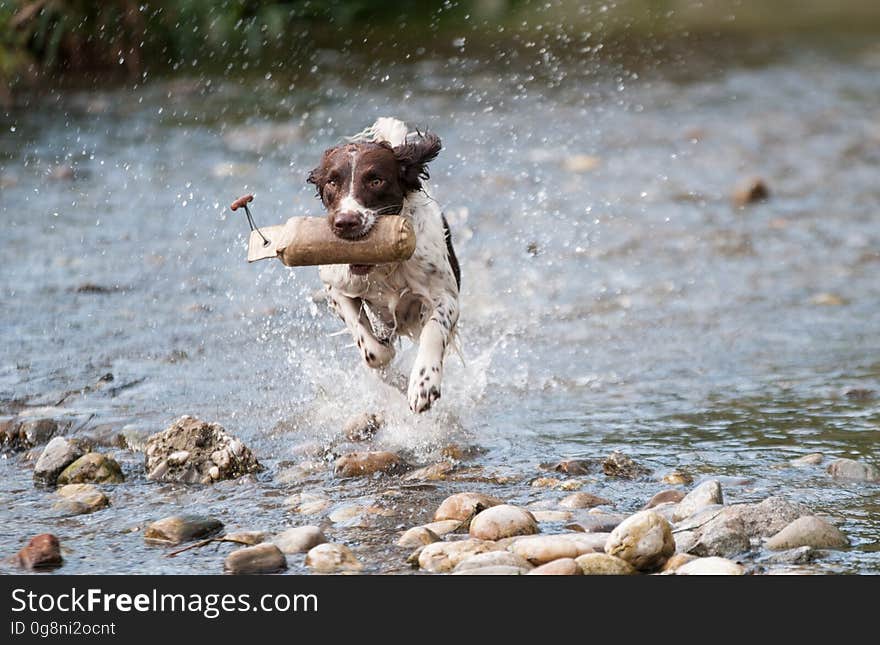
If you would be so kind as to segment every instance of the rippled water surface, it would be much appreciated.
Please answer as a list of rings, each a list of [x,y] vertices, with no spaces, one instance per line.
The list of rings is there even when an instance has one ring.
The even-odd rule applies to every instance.
[[[46,530],[58,534],[67,550],[63,573],[220,573],[227,547],[208,546],[171,558],[142,541],[146,522],[184,510],[214,514],[230,529],[277,529],[308,522],[320,523],[332,539],[350,544],[371,572],[410,572],[394,542],[397,531],[428,520],[439,501],[452,492],[477,489],[525,504],[558,499],[567,493],[529,486],[542,464],[564,457],[598,458],[619,449],[654,471],[654,477],[632,482],[585,476],[583,489],[610,498],[619,512],[633,511],[664,486],[658,478],[676,468],[699,478],[721,476],[727,501],[749,501],[780,493],[836,518],[854,546],[820,559],[819,571],[879,573],[880,486],[832,481],[821,466],[789,468],[789,459],[813,451],[877,462],[880,398],[853,390],[880,390],[880,181],[880,54],[874,45],[781,44],[771,51],[750,49],[732,63],[710,43],[685,58],[646,64],[557,57],[524,47],[518,56],[470,57],[468,50],[386,66],[322,53],[300,76],[181,78],[118,90],[71,90],[34,99],[4,117],[0,140],[0,414],[57,418],[72,435],[90,438],[122,462],[128,482],[108,489],[113,507],[91,515],[61,518],[51,509],[55,497],[31,484],[32,453],[0,459],[0,546],[11,555],[27,536]],[[463,272],[461,359],[451,355],[437,409],[414,419],[401,393],[370,375],[320,299],[316,269],[245,263],[245,221],[226,206],[243,191],[255,191],[254,215],[265,225],[319,210],[306,176],[324,149],[383,115],[395,115],[440,134],[445,148],[432,167],[433,190],[448,214]],[[139,442],[183,413],[218,422],[248,443],[268,469],[258,476],[205,488],[146,482]],[[462,480],[413,485],[394,477],[339,481],[328,468],[300,471],[304,445],[316,442],[331,455],[351,450],[341,430],[346,418],[363,410],[382,411],[388,419],[372,446],[397,450],[415,464],[433,463],[450,443],[485,449],[464,465]],[[766,180],[772,198],[740,210],[730,202],[735,185],[755,175]],[[329,498],[327,509],[306,518],[291,510],[289,496],[299,493]],[[397,365],[405,374],[413,356],[405,347]],[[304,571],[299,557],[290,557],[292,573]],[[371,510],[338,512],[351,504]]]

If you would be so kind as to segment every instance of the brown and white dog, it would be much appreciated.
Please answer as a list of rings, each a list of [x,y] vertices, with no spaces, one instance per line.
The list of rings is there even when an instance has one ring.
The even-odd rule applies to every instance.
[[[373,126],[350,138],[350,142],[325,150],[319,166],[307,177],[327,210],[329,224],[336,235],[347,240],[365,236],[378,218],[385,214],[399,214],[410,219],[416,235],[416,249],[411,258],[403,262],[377,265],[329,265],[320,267],[320,277],[326,286],[331,306],[344,322],[368,367],[382,369],[394,359],[396,338],[406,336],[418,344],[418,353],[409,377],[408,396],[410,410],[419,413],[425,411],[440,397],[444,357],[455,335],[459,312],[460,269],[452,246],[450,230],[437,202],[431,197],[424,182],[428,179],[427,165],[441,151],[441,142],[435,134],[409,133],[404,123],[394,118],[379,118]]]

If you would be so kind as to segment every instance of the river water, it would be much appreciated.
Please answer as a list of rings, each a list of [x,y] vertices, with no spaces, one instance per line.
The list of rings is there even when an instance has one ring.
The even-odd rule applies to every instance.
[[[851,549],[827,554],[813,568],[825,572],[879,573],[880,486],[831,480],[822,465],[795,469],[788,460],[812,452],[877,462],[880,398],[862,390],[880,391],[880,181],[880,52],[874,43],[776,42],[773,46],[711,41],[660,60],[600,59],[519,43],[516,56],[480,53],[457,41],[448,54],[385,62],[321,51],[298,72],[186,76],[118,89],[71,89],[23,101],[5,117],[0,135],[0,414],[51,418],[117,456],[128,482],[107,488],[113,506],[91,515],[58,517],[53,495],[31,484],[32,452],[0,459],[0,544],[11,556],[29,535],[51,530],[65,545],[65,573],[220,573],[227,546],[196,549],[172,558],[142,542],[145,523],[183,510],[212,514],[232,529],[276,530],[318,522],[332,539],[349,544],[371,572],[407,572],[406,552],[392,546],[399,530],[428,520],[439,501],[452,492],[480,489],[522,505],[557,499],[568,493],[528,485],[543,463],[566,457],[600,458],[618,449],[655,472],[637,482],[585,476],[583,490],[609,498],[618,512],[634,512],[663,485],[658,478],[672,470],[721,479],[727,502],[783,495],[831,516],[852,540]],[[320,211],[306,177],[323,150],[386,114],[438,132],[445,148],[432,167],[432,185],[450,220],[463,274],[460,357],[450,356],[437,409],[415,419],[400,392],[372,377],[320,299],[316,269],[245,263],[246,222],[227,205],[242,192],[255,191],[254,214],[262,225]],[[268,470],[257,476],[204,488],[151,483],[144,479],[142,440],[185,413],[220,423],[251,447]],[[462,480],[413,485],[392,477],[341,481],[319,465],[297,470],[307,445],[317,443],[330,456],[352,449],[341,432],[346,418],[363,411],[381,411],[387,420],[371,447],[397,450],[415,465],[435,462],[447,444],[481,447]],[[756,176],[768,183],[770,200],[739,209],[729,198],[738,183]],[[289,496],[300,493],[329,499],[327,508],[307,517],[292,510]],[[397,363],[405,374],[414,355],[405,347]],[[303,572],[302,557],[290,557],[291,572]]]

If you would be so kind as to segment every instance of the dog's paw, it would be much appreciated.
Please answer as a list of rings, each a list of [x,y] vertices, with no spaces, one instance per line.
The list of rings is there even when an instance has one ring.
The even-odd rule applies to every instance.
[[[421,365],[417,363],[412,372],[409,381],[408,396],[410,408],[414,413],[420,413],[428,410],[441,395],[441,387],[442,369],[440,365]]]
[[[393,359],[395,355],[395,349],[391,343],[379,341],[365,334],[360,334],[356,342],[363,359],[370,368],[375,369],[381,368],[389,364]]]

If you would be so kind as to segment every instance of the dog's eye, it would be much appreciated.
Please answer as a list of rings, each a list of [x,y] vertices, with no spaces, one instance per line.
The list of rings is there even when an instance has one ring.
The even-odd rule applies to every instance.
[[[327,181],[327,185],[335,188],[336,187],[338,186],[338,180],[334,178],[332,178]]]
[[[374,188],[378,188],[382,186],[385,182],[385,180],[381,178],[373,178],[368,181],[370,187]]]

